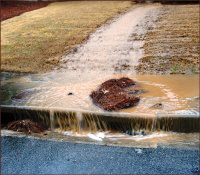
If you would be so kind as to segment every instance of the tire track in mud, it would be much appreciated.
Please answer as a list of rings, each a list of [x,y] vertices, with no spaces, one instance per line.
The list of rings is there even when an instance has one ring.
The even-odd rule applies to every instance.
[[[144,5],[133,9],[125,14],[114,20],[109,24],[103,26],[98,29],[95,33],[91,34],[87,43],[78,46],[77,49],[66,56],[63,57],[60,63],[60,70],[65,72],[74,70],[84,72],[99,72],[102,74],[124,73],[129,74],[135,74],[135,70],[134,68],[138,63],[139,58],[141,58],[143,54],[143,48],[144,41],[133,40],[133,35],[136,31],[138,35],[145,35],[147,28],[153,25],[160,14],[160,5]]]

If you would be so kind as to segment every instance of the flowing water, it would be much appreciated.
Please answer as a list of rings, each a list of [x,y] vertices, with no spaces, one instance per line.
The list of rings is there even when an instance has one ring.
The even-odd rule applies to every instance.
[[[146,5],[132,10],[116,19],[110,24],[100,27],[95,33],[91,35],[87,43],[78,46],[76,52],[72,52],[61,60],[61,69],[49,73],[39,74],[24,74],[5,72],[1,72],[1,106],[20,107],[17,112],[17,116],[26,115],[33,117],[33,113],[29,113],[28,108],[36,110],[35,116],[42,119],[42,121],[49,125],[54,132],[47,134],[51,137],[71,138],[91,140],[108,144],[110,143],[129,146],[149,145],[168,144],[195,146],[199,143],[198,134],[190,134],[189,132],[197,129],[195,122],[199,120],[199,75],[136,75],[134,69],[143,53],[142,47],[144,43],[143,41],[132,40],[131,37],[135,32],[141,36],[145,34],[146,28],[152,26],[161,13],[159,4],[158,6]],[[101,109],[93,104],[89,96],[92,91],[105,81],[112,78],[120,78],[125,76],[134,80],[138,83],[135,88],[142,91],[139,104],[137,106],[117,111],[116,115],[110,113],[106,113]],[[173,117],[163,118],[158,118],[159,114],[164,115],[173,114]],[[177,120],[177,115],[186,115],[185,119]],[[40,113],[42,107],[48,110],[48,114]],[[65,112],[58,111],[65,108]],[[185,127],[185,123],[191,125]],[[188,134],[179,133],[183,131]],[[178,133],[171,131],[177,131]]]
[[[103,82],[111,78],[119,78],[127,75],[121,75],[99,76],[90,78],[86,75],[72,77],[63,73],[56,73],[51,75],[45,74],[24,75],[1,81],[1,105],[24,106],[35,106],[65,108],[85,110],[96,111],[104,111],[93,104],[89,96],[91,92],[97,88]],[[141,99],[137,106],[119,111],[119,112],[153,114],[159,113],[182,112],[186,111],[194,112],[198,112],[199,108],[199,75],[133,75],[128,77],[134,80],[139,84],[134,89],[140,89],[145,92],[139,95]],[[4,75],[2,72],[2,79]],[[60,79],[56,77],[63,77]],[[161,104],[160,106],[156,104]]]

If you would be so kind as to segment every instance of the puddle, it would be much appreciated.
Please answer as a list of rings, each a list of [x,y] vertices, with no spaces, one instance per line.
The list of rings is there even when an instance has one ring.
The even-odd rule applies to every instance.
[[[199,109],[199,76],[195,75],[191,76],[187,75],[144,75],[139,76],[139,75],[135,77],[140,84],[141,82],[141,88],[147,91],[147,93],[141,94],[141,100],[139,105],[133,108],[122,110],[124,112],[141,112],[141,114],[144,109],[146,113],[150,113],[155,112],[163,113],[181,110],[194,110],[198,111]],[[163,106],[157,106],[154,104],[160,104]]]

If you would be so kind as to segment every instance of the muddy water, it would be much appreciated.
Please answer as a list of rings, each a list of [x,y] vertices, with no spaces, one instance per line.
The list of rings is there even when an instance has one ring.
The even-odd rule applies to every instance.
[[[157,113],[155,112],[163,113],[175,111],[182,110],[199,110],[199,76],[192,76],[176,75],[172,76],[162,75],[144,75],[142,76],[137,76],[132,79],[136,79],[140,82],[141,86],[142,87],[138,87],[147,91],[147,93],[141,94],[141,99],[140,103],[141,104],[136,107],[130,108],[131,109],[121,110],[124,112],[140,112],[145,111],[145,113]],[[162,105],[157,105],[160,104]]]
[[[65,108],[95,111],[103,111],[93,104],[89,96],[91,92],[97,88],[101,83],[111,78],[119,78],[126,75],[95,76],[84,74],[78,76],[74,74],[74,77],[70,75],[62,73],[35,75],[26,75],[1,81],[2,84],[1,89],[1,105],[28,106],[33,106],[52,107]],[[174,111],[184,112],[184,110],[197,111],[199,110],[199,75],[133,75],[128,77],[138,82],[136,89],[143,89],[145,93],[138,95],[142,98],[137,106],[118,111],[120,112],[133,113],[157,114],[155,113],[168,113]]]
[[[174,148],[193,149],[198,150],[199,148],[199,133],[181,134],[170,132],[157,132],[144,136],[132,136],[122,133],[113,133],[108,131],[106,132],[90,133],[80,134],[69,131],[61,132],[46,132],[46,134],[45,135],[41,134],[34,134],[28,135],[23,133],[6,130],[1,130],[1,136],[13,136],[22,137],[37,138],[46,140],[50,140],[64,142],[69,142],[82,143],[102,145],[121,146],[137,148],[155,148],[159,147],[168,148]]]
[[[139,135],[132,136],[124,133],[115,133],[107,131],[108,132],[100,132],[93,134],[92,133],[82,134],[74,133],[66,131],[67,132],[62,132],[62,135],[66,136],[79,137],[83,137],[89,140],[91,140],[95,142],[110,144],[134,147],[138,147],[149,148],[149,147],[153,148],[157,148],[157,146],[168,147],[183,147],[189,149],[198,149],[199,141],[199,134],[179,134],[171,132],[156,132],[146,135],[143,136]]]
[[[153,25],[153,23],[160,14],[160,5],[145,5],[143,6],[138,6],[132,9],[128,12],[118,17],[109,24],[107,24],[101,27],[94,33],[90,37],[86,43],[77,47],[77,50],[63,57],[60,63],[61,70],[57,70],[47,74],[39,75],[32,75],[20,76],[13,73],[13,78],[9,79],[9,75],[6,73],[3,74],[2,87],[2,104],[32,106],[59,107],[79,109],[84,109],[96,111],[102,110],[92,104],[89,98],[91,91],[96,89],[99,84],[108,79],[113,77],[113,74],[125,73],[125,74],[130,76],[135,74],[134,66],[136,66],[139,58],[141,57],[143,52],[141,48],[144,42],[131,40],[131,36],[135,31],[136,26],[148,23],[149,25]],[[137,30],[137,33],[145,34],[146,30],[145,27]],[[141,86],[146,83],[141,82]]]

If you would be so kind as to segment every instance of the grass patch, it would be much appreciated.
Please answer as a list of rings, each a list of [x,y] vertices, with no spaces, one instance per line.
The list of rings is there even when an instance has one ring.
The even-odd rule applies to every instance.
[[[1,23],[1,70],[21,72],[46,72],[51,70],[58,65],[60,58],[76,47],[76,45],[81,43],[87,39],[89,34],[95,31],[97,27],[98,27],[116,15],[129,9],[132,5],[130,1],[74,1],[72,2],[62,2],[52,3],[46,7],[34,11],[28,12],[16,17],[6,20]]]
[[[147,73],[160,74],[171,73],[175,74],[199,73],[199,5],[178,5],[174,6],[168,5],[163,5],[163,14],[159,20],[158,20],[154,29],[148,31],[145,37],[145,41],[144,48],[145,55],[140,61],[140,65],[136,68],[139,73]]]

